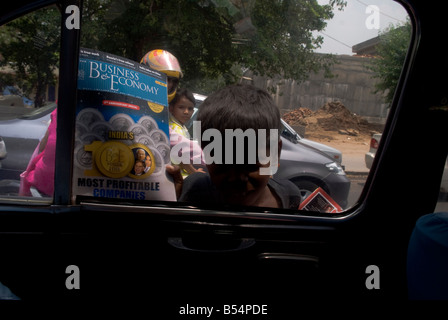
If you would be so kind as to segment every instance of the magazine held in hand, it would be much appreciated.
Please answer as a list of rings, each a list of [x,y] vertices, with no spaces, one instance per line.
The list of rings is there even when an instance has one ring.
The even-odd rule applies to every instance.
[[[78,70],[78,97],[76,115],[76,132],[74,158],[73,194],[87,196],[135,200],[150,200],[177,201],[173,182],[166,177],[165,166],[170,163],[170,148],[166,75],[148,67],[125,58],[102,52],[88,49],[81,49]]]

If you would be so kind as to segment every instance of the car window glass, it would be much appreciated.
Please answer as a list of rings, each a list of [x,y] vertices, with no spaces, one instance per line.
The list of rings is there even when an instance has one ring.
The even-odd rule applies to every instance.
[[[55,129],[50,137],[46,138],[46,133],[49,127],[53,112],[56,108],[57,91],[60,37],[60,10],[55,6],[50,6],[30,13],[14,20],[0,27],[0,185],[0,197],[6,201],[19,201],[24,200],[48,203],[52,201],[53,191]]]
[[[307,0],[283,1],[161,1],[87,0],[83,7],[81,37],[82,52],[78,81],[84,81],[89,74],[115,78],[126,62],[122,58],[138,64],[149,51],[159,49],[169,51],[178,59],[182,73],[178,89],[186,89],[195,94],[193,117],[185,123],[188,139],[195,139],[193,124],[206,97],[228,84],[249,84],[266,90],[279,108],[283,123],[280,133],[283,143],[278,168],[272,178],[290,182],[298,188],[302,201],[309,205],[303,210],[341,212],[356,204],[373,163],[411,38],[411,22],[404,8],[396,2],[383,0],[369,1],[311,1]],[[79,170],[74,179],[74,194],[117,199],[154,200],[150,197],[163,188],[155,178],[159,165],[169,163],[166,146],[156,147],[163,134],[158,134],[156,143],[146,138],[154,127],[134,131],[143,120],[143,113],[137,115],[130,106],[104,106],[104,101],[119,99],[100,89],[85,85],[80,96],[85,98],[77,111],[77,141],[74,158]],[[151,160],[152,174],[137,179],[133,165],[137,158],[137,150],[143,145],[144,157]],[[149,106],[142,107],[134,96],[125,102],[151,110],[167,108],[167,102],[150,101]],[[93,133],[90,120],[96,117],[99,122],[95,122],[97,138],[90,135],[87,142],[79,138],[87,132]],[[123,86],[142,86],[141,82],[129,78],[120,80]],[[159,120],[156,127],[167,134],[167,120]],[[282,197],[289,198],[289,187],[281,184]],[[117,129],[112,120],[127,124],[126,128]],[[164,81],[161,75],[168,94],[171,74]],[[332,198],[326,206],[321,206],[323,197]],[[91,91],[97,91],[100,98],[94,102]],[[317,189],[319,198],[309,198]],[[135,138],[141,133],[141,141]],[[186,168],[184,177],[190,174]],[[123,172],[116,175],[113,170]],[[78,121],[85,114],[84,120]]]

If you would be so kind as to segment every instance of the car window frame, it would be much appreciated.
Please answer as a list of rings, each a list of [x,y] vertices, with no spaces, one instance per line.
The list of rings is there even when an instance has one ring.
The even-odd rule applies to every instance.
[[[75,138],[75,120],[77,89],[77,79],[81,28],[67,28],[65,23],[70,17],[72,13],[70,10],[63,9],[61,19],[61,35],[60,58],[59,85],[58,100],[56,154],[55,169],[55,182],[58,181],[58,186],[55,190],[54,195],[54,205],[70,205],[71,201],[72,175],[74,142]],[[82,0],[62,0],[62,8],[66,8],[73,5],[79,8],[79,13],[82,12]],[[81,14],[77,17],[82,21]]]

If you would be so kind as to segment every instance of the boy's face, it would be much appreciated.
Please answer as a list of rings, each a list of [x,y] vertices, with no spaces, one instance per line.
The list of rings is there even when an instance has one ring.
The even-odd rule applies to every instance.
[[[183,125],[190,119],[192,115],[194,110],[194,103],[184,96],[182,96],[177,102],[175,105],[169,107],[169,109],[172,115]]]
[[[266,168],[270,166],[270,163],[264,165],[257,162],[256,164],[211,164],[207,165],[208,171],[213,184],[217,189],[226,203],[235,205],[256,206],[261,202],[266,195],[266,191],[267,185],[271,176],[260,174],[260,168]],[[278,156],[279,158],[281,147],[281,141],[279,141],[279,151]]]

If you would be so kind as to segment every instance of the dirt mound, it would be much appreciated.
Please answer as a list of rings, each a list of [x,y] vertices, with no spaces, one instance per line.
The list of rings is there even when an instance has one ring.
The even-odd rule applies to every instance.
[[[314,112],[307,108],[302,107],[291,111],[283,115],[283,119],[292,126],[304,126],[306,131],[306,136],[309,137],[332,139],[336,134],[343,135],[347,135],[357,137],[371,136],[373,132],[379,132],[379,125],[371,124],[361,117],[353,113],[348,109],[339,101],[334,102],[328,102],[319,109]]]
[[[308,123],[307,118],[311,117],[313,115],[313,111],[309,110],[311,109],[301,107],[285,114],[284,114],[282,118],[289,124],[292,125],[301,125],[305,126],[309,124]]]

